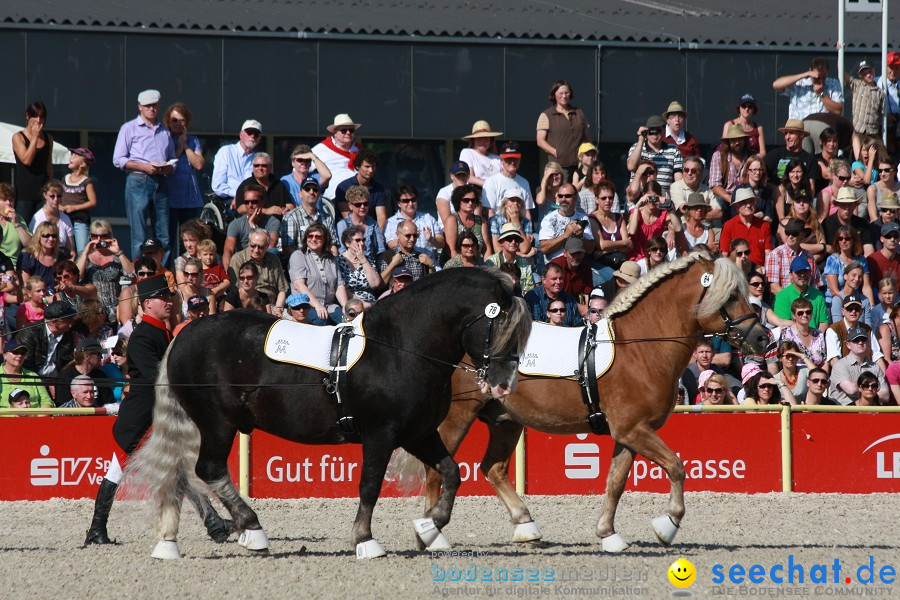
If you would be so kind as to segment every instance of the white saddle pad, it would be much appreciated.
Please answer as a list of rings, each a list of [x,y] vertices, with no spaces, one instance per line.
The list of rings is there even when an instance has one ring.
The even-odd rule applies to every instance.
[[[584,327],[559,327],[540,322],[534,322],[525,350],[520,359],[519,372],[524,375],[561,377],[576,380],[575,372],[579,370],[579,339]],[[596,376],[598,380],[612,365],[614,358],[614,336],[607,320],[601,320],[597,325],[597,344],[594,355]]]
[[[281,319],[270,327],[264,345],[264,354],[272,360],[313,368],[328,373],[333,369],[329,362],[333,337],[338,327],[352,326],[355,335],[349,340],[346,371],[350,369],[360,358],[365,348],[365,340],[363,328],[363,320],[364,314],[360,314],[351,324],[335,326],[315,326]]]

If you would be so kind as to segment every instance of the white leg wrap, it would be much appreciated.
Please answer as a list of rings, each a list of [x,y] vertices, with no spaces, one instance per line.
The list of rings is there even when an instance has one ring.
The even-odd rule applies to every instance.
[[[609,536],[601,538],[602,549],[604,552],[615,553],[622,552],[630,546],[625,541],[617,532]]]
[[[663,514],[653,519],[652,524],[654,531],[661,543],[666,546],[670,545],[678,531],[679,527],[674,523],[669,515]]]
[[[447,551],[452,549],[451,545],[442,532],[439,531],[438,534],[432,542],[428,545],[426,549],[430,551]]]
[[[522,523],[517,525],[514,532],[513,541],[517,543],[535,541],[540,540],[542,537],[540,530],[537,524],[533,522]]]
[[[108,469],[103,478],[113,483],[117,484],[121,483],[122,475],[122,470],[115,453],[114,453]]]
[[[168,560],[181,558],[180,552],[176,541],[160,540],[152,552],[151,557],[158,559]]]
[[[371,539],[364,542],[358,543],[356,547],[356,555],[358,560],[377,558],[387,555],[385,551],[378,541],[374,539]]]
[[[428,518],[414,519],[414,525],[417,535],[427,547],[440,535],[440,531],[436,527],[432,519]]]
[[[261,551],[269,549],[269,541],[263,529],[243,530],[240,535],[238,541],[239,544],[249,550],[254,551]]]

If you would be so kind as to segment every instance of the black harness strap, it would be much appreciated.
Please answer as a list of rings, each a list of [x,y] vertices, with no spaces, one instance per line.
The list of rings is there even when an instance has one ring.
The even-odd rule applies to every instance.
[[[597,386],[595,361],[596,337],[597,325],[588,323],[582,330],[579,341],[579,369],[575,372],[575,376],[580,384],[582,399],[588,410],[587,421],[593,432],[599,435],[605,435],[610,433],[609,425],[599,403],[599,395]]]
[[[346,439],[351,442],[360,442],[360,437],[346,401],[347,395],[347,358],[350,339],[353,335],[353,327],[348,324],[337,326],[333,336],[329,363],[332,368],[329,378],[325,380],[326,390],[335,397],[339,416],[337,422],[337,426]]]

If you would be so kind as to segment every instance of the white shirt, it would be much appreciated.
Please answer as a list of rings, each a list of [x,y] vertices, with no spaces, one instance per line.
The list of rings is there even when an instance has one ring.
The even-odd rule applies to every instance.
[[[530,210],[536,207],[535,203],[529,188],[529,182],[519,175],[514,178],[509,178],[502,172],[487,179],[484,184],[482,196],[482,202],[483,206],[493,210],[496,215],[500,212],[501,199],[504,191],[511,188],[521,188],[525,208]]]
[[[826,353],[826,361],[831,361],[832,358],[841,358],[841,345],[837,333],[831,329],[825,331]],[[869,341],[872,352],[872,361],[876,362],[884,356],[876,339],[873,331],[871,332]],[[849,331],[850,327],[849,324],[844,319],[844,325]]]
[[[499,173],[502,171],[501,161],[499,156],[495,154],[482,155],[472,148],[464,148],[460,154],[459,159],[469,165],[471,173],[474,176],[485,180],[490,177]]]
[[[547,240],[559,237],[564,231],[569,222],[574,221],[587,220],[587,215],[582,211],[577,208],[572,216],[567,216],[563,215],[557,210],[547,214],[541,222],[539,234],[539,240]],[[544,256],[547,261],[562,255],[564,250],[564,244],[561,244],[555,252],[549,254],[545,253]],[[583,240],[594,240],[590,227],[585,227],[583,235]]]
[[[456,211],[452,204],[451,198],[454,188],[452,183],[440,189],[437,193],[436,202],[447,202],[449,206],[450,210],[450,214],[456,214]]]

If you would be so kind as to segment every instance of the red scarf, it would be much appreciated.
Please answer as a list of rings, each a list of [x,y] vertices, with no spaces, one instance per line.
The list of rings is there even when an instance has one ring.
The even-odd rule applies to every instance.
[[[336,153],[347,158],[348,162],[347,168],[353,171],[357,171],[353,163],[358,152],[350,152],[339,147],[333,142],[333,137],[329,136],[324,139],[321,143]],[[363,147],[357,142],[353,143],[360,149]]]
[[[142,322],[146,323],[156,328],[160,329],[166,333],[167,339],[170,343],[172,340],[172,334],[167,328],[165,323],[149,315],[145,314],[142,317]]]

